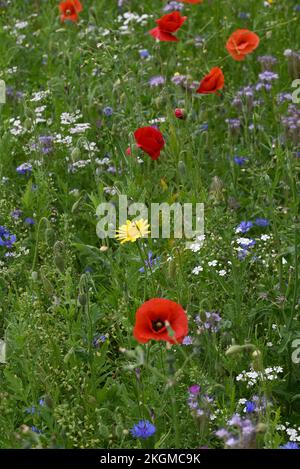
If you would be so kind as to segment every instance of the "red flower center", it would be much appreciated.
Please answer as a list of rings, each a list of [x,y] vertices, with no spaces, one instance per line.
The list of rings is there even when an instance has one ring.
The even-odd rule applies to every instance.
[[[152,327],[155,332],[158,332],[165,327],[165,325],[163,321],[159,319],[152,321]]]

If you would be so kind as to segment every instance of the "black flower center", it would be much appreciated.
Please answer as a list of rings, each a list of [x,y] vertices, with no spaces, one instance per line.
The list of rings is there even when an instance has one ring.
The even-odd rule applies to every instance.
[[[163,321],[159,319],[152,321],[152,327],[155,332],[159,332],[165,325]]]

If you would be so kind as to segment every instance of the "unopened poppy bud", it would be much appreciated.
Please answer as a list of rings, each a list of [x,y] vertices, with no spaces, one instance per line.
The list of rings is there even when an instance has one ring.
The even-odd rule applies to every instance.
[[[265,433],[267,429],[267,425],[261,422],[259,423],[258,423],[255,429],[256,432],[259,433]]]
[[[29,117],[27,118],[26,118],[24,123],[24,127],[28,130],[32,127],[32,121]]]
[[[81,155],[81,153],[78,147],[76,147],[72,150],[71,154],[71,158],[73,162],[75,162],[79,160]]]
[[[65,270],[65,264],[64,257],[60,254],[59,254],[54,257],[54,262],[56,266],[62,274]]]
[[[55,233],[53,229],[51,228],[47,228],[45,231],[45,240],[48,246],[48,247],[52,247],[54,245],[55,239]]]
[[[85,294],[79,294],[78,297],[78,302],[81,306],[85,306],[87,302],[87,295]]]
[[[186,175],[186,166],[185,164],[181,159],[178,164],[178,170],[181,177],[182,175],[182,177]]]
[[[54,292],[54,289],[52,284],[44,274],[42,270],[40,270],[40,275],[42,282],[44,290],[47,295],[52,296]]]
[[[237,353],[241,353],[243,351],[243,347],[239,345],[235,344],[237,345],[232,345],[225,353],[226,356],[232,355]]]
[[[126,153],[129,157],[132,153],[131,149],[129,146],[126,150]]]
[[[179,119],[184,119],[186,118],[186,114],[184,109],[178,108],[176,108],[174,112],[175,117]]]
[[[31,273],[31,276],[33,281],[37,281],[38,279],[38,272],[34,271]]]

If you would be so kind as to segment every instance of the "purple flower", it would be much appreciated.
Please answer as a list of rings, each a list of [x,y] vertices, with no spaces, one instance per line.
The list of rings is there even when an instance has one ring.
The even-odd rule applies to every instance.
[[[29,225],[33,225],[35,224],[35,220],[33,218],[27,217],[26,217],[24,221],[25,224]]]
[[[251,16],[250,13],[244,12],[240,12],[238,15],[239,18],[242,19],[246,20],[250,19]]]
[[[93,345],[95,348],[99,348],[101,344],[105,342],[107,338],[105,335],[103,335],[99,334],[95,336],[93,340]]]
[[[164,12],[181,11],[184,7],[184,5],[179,3],[176,1],[170,1],[164,6],[163,10]]]
[[[20,165],[16,168],[17,173],[22,175],[29,174],[32,172],[32,165],[30,163],[26,162]]]
[[[23,210],[17,209],[15,210],[13,210],[10,214],[11,217],[16,220],[19,219],[23,212],[21,211]]]
[[[53,137],[51,136],[45,135],[44,137],[43,135],[39,137],[39,143],[41,151],[44,154],[48,154],[52,152],[53,150]]]
[[[242,221],[238,226],[235,231],[237,233],[246,233],[253,227],[253,223],[250,221]]]
[[[205,318],[203,321],[200,315],[196,315],[195,321],[200,329],[201,330],[205,329],[206,330],[215,333],[219,331],[220,327],[218,323],[221,321],[221,317],[218,312],[215,311],[211,312],[205,312]]]
[[[195,385],[190,386],[188,389],[189,393],[193,395],[198,395],[201,389],[200,385],[195,384]]]
[[[233,130],[238,129],[240,129],[241,123],[240,119],[236,118],[229,118],[224,121],[228,124],[229,128]]]
[[[159,262],[160,258],[153,258],[153,254],[150,250],[148,254],[148,259],[144,261],[145,265],[145,267],[141,267],[138,272],[145,273],[146,269],[151,269]]]
[[[157,76],[153,76],[153,77],[149,79],[148,84],[152,87],[157,87],[165,84],[165,78],[163,76],[159,76],[159,75]]]
[[[264,82],[269,82],[275,80],[279,78],[278,74],[267,70],[259,74],[259,79]]]
[[[240,166],[242,166],[248,161],[247,158],[244,157],[234,156],[233,159],[236,164]]]
[[[139,51],[140,57],[144,59],[146,59],[150,57],[150,54],[148,50],[147,49],[143,49]]]
[[[0,226],[0,246],[7,247],[5,248],[11,249],[13,245],[16,241],[16,235],[10,233],[10,232],[6,227],[2,226]]]
[[[147,420],[141,420],[136,424],[135,424],[131,430],[130,430],[133,437],[135,438],[146,439],[152,436],[156,431],[156,427],[152,423]]]
[[[108,106],[107,106],[103,108],[103,114],[107,117],[108,117],[112,116],[113,112],[113,108]]]
[[[256,406],[254,402],[248,401],[246,403],[246,411],[247,413],[251,413],[255,411],[256,410]]]
[[[262,218],[256,218],[254,222],[255,224],[256,225],[260,227],[265,227],[269,226],[270,223],[268,219]]]
[[[279,447],[281,449],[287,449],[289,450],[300,449],[300,448],[297,443],[293,442],[290,442],[286,443],[286,444]]]
[[[191,336],[185,336],[182,342],[182,344],[188,346],[186,345],[191,345],[193,344],[193,340]]]

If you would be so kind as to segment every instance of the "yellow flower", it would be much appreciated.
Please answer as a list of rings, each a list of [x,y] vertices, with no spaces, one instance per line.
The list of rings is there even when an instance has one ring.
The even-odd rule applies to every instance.
[[[140,220],[134,221],[127,220],[126,225],[122,225],[116,232],[116,237],[122,244],[129,241],[134,242],[138,239],[143,237],[150,233],[148,229],[150,225],[147,222],[147,220],[141,219]]]

